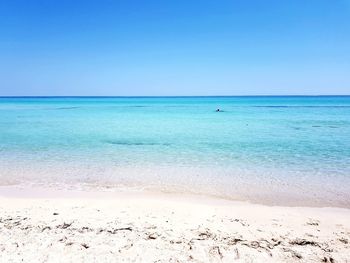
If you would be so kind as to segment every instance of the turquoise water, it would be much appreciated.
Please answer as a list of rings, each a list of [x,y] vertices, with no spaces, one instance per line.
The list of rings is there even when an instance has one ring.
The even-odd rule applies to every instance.
[[[97,98],[93,97],[35,98],[0,98],[0,185],[47,185],[55,187],[112,189],[119,188],[148,189],[164,191],[187,192],[215,195],[229,198],[274,204],[313,205],[332,205],[350,207],[350,97],[344,96],[320,97],[116,97]],[[223,112],[215,112],[218,107]]]

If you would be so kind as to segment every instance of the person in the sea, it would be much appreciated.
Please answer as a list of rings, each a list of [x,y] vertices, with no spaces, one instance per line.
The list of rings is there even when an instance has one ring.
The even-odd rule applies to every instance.
[[[216,112],[220,112],[220,111],[219,107],[216,111]]]

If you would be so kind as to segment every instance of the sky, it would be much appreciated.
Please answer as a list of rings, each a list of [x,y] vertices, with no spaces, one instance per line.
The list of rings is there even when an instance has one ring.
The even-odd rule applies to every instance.
[[[0,96],[133,96],[250,95],[309,95],[350,94],[350,0],[228,0],[158,0],[113,0],[88,1],[54,0],[0,0]]]

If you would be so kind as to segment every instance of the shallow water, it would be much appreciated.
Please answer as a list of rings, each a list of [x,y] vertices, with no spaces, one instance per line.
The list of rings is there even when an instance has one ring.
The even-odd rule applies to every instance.
[[[163,191],[192,192],[273,204],[316,205],[330,205],[350,207],[350,97],[345,96],[319,97],[142,97],[71,98],[0,98],[0,184],[5,185],[11,184],[32,185],[39,184],[65,188],[96,187],[108,188],[121,187],[131,187],[139,189],[154,189]],[[215,112],[218,107],[223,112]]]

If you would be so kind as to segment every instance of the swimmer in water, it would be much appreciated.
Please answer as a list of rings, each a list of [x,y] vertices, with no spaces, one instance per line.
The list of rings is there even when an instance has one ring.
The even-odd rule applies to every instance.
[[[216,112],[220,112],[220,111],[219,107],[216,111]]]

